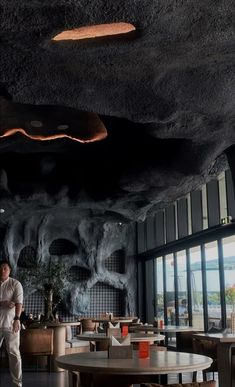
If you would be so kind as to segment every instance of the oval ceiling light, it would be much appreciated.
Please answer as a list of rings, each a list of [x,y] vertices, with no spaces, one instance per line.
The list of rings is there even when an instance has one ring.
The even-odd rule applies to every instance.
[[[62,125],[58,125],[57,128],[59,130],[67,130],[69,127],[69,125],[65,124],[60,124]]]
[[[39,128],[43,126],[42,122],[37,120],[34,120],[30,122],[30,124],[32,127]]]
[[[55,36],[52,40],[58,41],[65,40],[75,40],[88,39],[107,36],[125,34],[137,29],[132,24],[121,22],[117,22],[119,23],[102,24],[82,27],[70,30],[63,31]]]

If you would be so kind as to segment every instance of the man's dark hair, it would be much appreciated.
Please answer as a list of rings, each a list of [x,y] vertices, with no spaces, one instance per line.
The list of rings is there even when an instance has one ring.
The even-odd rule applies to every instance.
[[[9,261],[10,260],[0,260],[0,266],[4,264],[7,264],[9,267],[11,271],[12,269],[12,267]]]

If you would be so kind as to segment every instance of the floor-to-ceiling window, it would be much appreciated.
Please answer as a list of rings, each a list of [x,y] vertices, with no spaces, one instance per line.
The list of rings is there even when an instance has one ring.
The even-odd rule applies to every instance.
[[[175,321],[181,325],[188,325],[188,298],[187,277],[188,277],[187,272],[187,263],[186,252],[187,251],[184,250],[177,252],[176,256],[177,276],[177,281],[178,303],[178,310],[177,321]]]
[[[155,318],[161,318],[164,316],[165,324],[190,325],[198,329],[210,330],[212,327],[217,329],[230,327],[230,316],[232,311],[235,311],[235,235],[226,236],[220,235],[217,239],[203,240],[198,244],[191,242],[192,246],[188,245],[183,249],[178,249],[164,255],[159,256],[154,259],[155,265]]]
[[[156,302],[155,307],[155,318],[158,319],[164,319],[164,293],[163,282],[164,284],[163,275],[163,258],[161,257],[160,256],[156,262],[156,268],[155,272],[156,274],[155,279],[158,278],[158,281],[155,280],[156,288],[156,295],[157,295],[155,299]]]
[[[153,294],[154,308],[143,308],[141,317],[150,323],[156,318],[164,317],[165,323],[170,324],[192,325],[198,328],[208,330],[213,327],[222,328],[229,327],[231,318],[231,312],[235,310],[235,197],[234,186],[230,171],[226,170],[219,175],[217,179],[213,179],[197,190],[192,192],[168,206],[166,209],[160,210],[153,217],[145,219],[145,227],[137,227],[139,260],[151,260],[155,265],[155,285]],[[149,277],[153,282],[151,265],[142,268],[146,275],[145,281],[148,291],[150,287]],[[143,296],[143,302],[153,299],[147,290]]]
[[[221,313],[220,290],[220,283],[219,264],[218,249],[218,245],[217,240],[209,243],[205,244],[205,260],[206,282],[207,308],[208,318],[208,324],[209,328],[212,326],[216,326],[221,325]]]
[[[235,235],[233,235],[222,239],[222,244],[224,263],[224,286],[225,290],[226,312],[226,319],[227,325],[229,328],[231,324],[230,315],[232,311],[235,311]]]
[[[166,303],[165,301],[167,312],[167,323],[174,324],[175,324],[175,283],[174,262],[174,258],[173,254],[170,254],[165,257],[165,266],[166,278],[165,282],[166,286],[165,297]]]

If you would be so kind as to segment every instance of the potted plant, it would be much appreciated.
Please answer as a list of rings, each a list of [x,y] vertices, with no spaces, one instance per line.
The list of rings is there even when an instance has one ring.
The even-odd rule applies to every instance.
[[[45,301],[45,308],[44,321],[55,321],[55,315],[56,309],[58,305],[64,298],[69,286],[69,281],[70,275],[68,267],[64,263],[53,260],[50,256],[48,262],[38,262],[34,267],[26,268],[21,268],[17,276],[21,282],[25,291],[26,296],[33,293],[36,290],[40,292],[43,296]]]

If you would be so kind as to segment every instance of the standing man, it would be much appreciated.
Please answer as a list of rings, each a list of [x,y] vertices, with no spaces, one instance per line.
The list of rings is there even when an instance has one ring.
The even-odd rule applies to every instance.
[[[8,260],[2,260],[0,263],[0,347],[5,338],[7,352],[9,357],[9,367],[11,376],[14,386],[22,387],[22,373],[21,356],[19,348],[20,342],[20,318],[23,301],[23,289],[21,283],[17,280],[10,277],[11,266]]]

